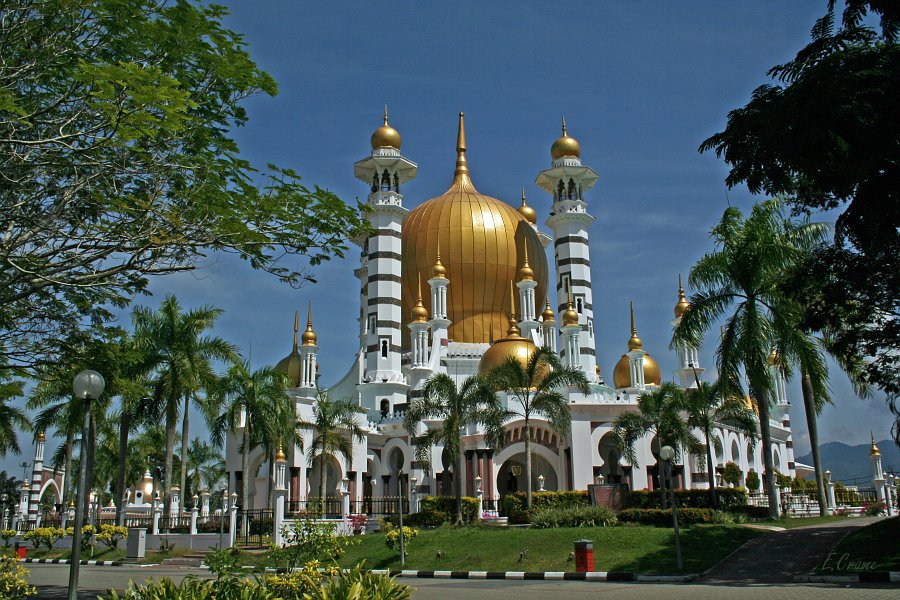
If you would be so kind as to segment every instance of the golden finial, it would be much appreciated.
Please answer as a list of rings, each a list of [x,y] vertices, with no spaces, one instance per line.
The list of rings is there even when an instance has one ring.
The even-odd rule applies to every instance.
[[[567,130],[565,115],[562,115],[562,135],[568,137]]]
[[[385,102],[384,109],[384,119],[383,123],[385,127],[389,125],[388,116],[388,107],[386,103]]]
[[[36,437],[36,441],[41,442],[45,441],[45,434],[43,430],[39,432],[38,433]]]
[[[580,144],[573,138],[568,135],[565,117],[563,114],[562,119],[562,135],[555,141],[551,147],[551,156],[554,161],[564,156],[569,156],[580,157]]]
[[[544,323],[551,322],[555,322],[555,316],[550,304],[549,299],[549,295],[545,299],[545,309],[542,314],[542,318]]]
[[[421,274],[418,272],[418,298],[415,307],[413,308],[412,315],[413,321],[421,323],[427,322],[429,314],[423,304],[421,286]]]
[[[511,302],[510,309],[510,321],[511,323],[515,321],[515,302],[514,285],[512,281],[510,281],[510,298]]]
[[[525,189],[523,186],[521,196],[521,205],[517,211],[531,224],[536,225],[537,221],[537,214],[535,210],[531,207],[527,205],[526,200]]]
[[[312,327],[311,302],[309,302],[308,309],[308,313],[307,328],[302,335],[302,345],[307,346],[315,346],[317,342],[317,335],[314,331]]]
[[[563,312],[562,319],[564,327],[579,325],[578,313],[574,310],[572,298],[571,289],[568,289],[568,300],[567,309]]]
[[[776,348],[773,347],[767,361],[769,366],[779,366],[780,358]]]
[[[401,137],[398,131],[388,124],[388,113],[387,106],[385,103],[384,112],[383,125],[376,129],[371,138],[371,146],[374,151],[379,148],[388,147],[399,150],[401,145]]]
[[[679,273],[678,278],[678,292],[679,298],[674,310],[675,318],[682,318],[687,309],[690,307],[690,303],[686,299],[682,283],[681,275]]]
[[[636,330],[634,315],[633,302],[630,302],[630,313],[631,333],[631,337],[628,342],[628,347],[630,351],[642,349],[642,340],[638,336]]]
[[[533,280],[534,276],[534,270],[530,267],[528,259],[528,252],[527,241],[524,246],[524,262],[522,266],[519,271],[519,281],[529,281]]]
[[[436,235],[437,243],[437,252],[436,261],[432,269],[432,273],[434,278],[439,278],[443,279],[446,278],[446,267],[441,263],[440,244],[440,238],[439,234]]]
[[[871,443],[870,456],[873,457],[880,457],[880,451],[876,444],[873,432],[870,430],[871,439]]]
[[[467,183],[471,184],[465,153],[466,153],[465,129],[464,124],[464,113],[460,111],[459,116],[457,149],[457,156],[454,183]]]
[[[279,438],[279,444],[278,442],[277,452],[275,456],[275,462],[286,462],[286,456],[283,451],[282,442],[281,438]]]
[[[295,353],[298,349],[298,343],[299,321],[299,311],[295,311],[294,330],[293,328],[294,333],[293,340],[293,350]]]

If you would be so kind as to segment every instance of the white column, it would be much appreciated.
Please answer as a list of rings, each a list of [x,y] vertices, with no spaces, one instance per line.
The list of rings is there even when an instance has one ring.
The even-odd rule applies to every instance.
[[[201,492],[201,505],[200,516],[205,517],[209,516],[210,510],[210,492],[205,490]]]

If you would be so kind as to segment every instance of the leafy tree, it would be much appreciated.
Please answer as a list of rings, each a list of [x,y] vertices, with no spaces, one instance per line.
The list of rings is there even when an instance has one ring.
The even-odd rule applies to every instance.
[[[18,441],[17,432],[30,430],[30,422],[25,413],[15,406],[8,405],[10,400],[24,395],[24,381],[14,377],[13,373],[0,371],[0,456],[4,456],[8,453],[19,454],[20,450]],[[0,356],[0,363],[4,362]]]
[[[6,494],[6,502],[0,501],[0,515],[4,509],[8,510],[8,515],[14,514],[20,498],[20,481],[14,476],[8,475],[5,469],[0,472],[0,495]]]
[[[713,150],[732,167],[725,182],[730,186],[746,183],[752,192],[786,196],[797,211],[840,210],[832,245],[820,247],[803,266],[809,277],[801,288],[811,309],[805,316],[810,331],[831,331],[825,341],[830,352],[843,364],[856,363],[866,383],[882,389],[895,416],[894,439],[900,444],[900,410],[895,403],[900,395],[900,282],[900,184],[900,48],[900,4],[878,0],[846,0],[840,24],[836,24],[835,1],[829,0],[827,14],[814,24],[811,41],[790,61],[768,71],[774,82],[757,88],[746,106],[730,111],[726,128],[703,142],[701,151]],[[881,33],[867,24],[869,12],[880,17]]]
[[[272,367],[262,367],[252,372],[247,361],[237,361],[232,364],[225,375],[210,392],[210,399],[223,408],[223,412],[215,421],[212,428],[215,445],[221,445],[226,433],[240,434],[241,467],[243,480],[242,493],[242,506],[245,510],[250,507],[249,486],[252,476],[250,472],[250,454],[255,446],[253,440],[265,437],[254,431],[258,429],[262,432],[273,430],[273,423],[293,410],[286,392],[287,388],[286,377]],[[242,412],[244,417],[242,426]]]
[[[717,507],[718,503],[716,498],[713,447],[721,451],[721,441],[711,434],[717,423],[727,423],[742,432],[755,441],[757,434],[757,419],[753,410],[740,396],[723,396],[718,383],[709,384],[701,381],[696,389],[687,390],[684,400],[684,408],[687,414],[687,422],[689,426],[698,428],[703,434],[706,447],[706,456],[708,483],[713,507]]]
[[[552,429],[562,436],[570,430],[571,418],[568,399],[564,391],[568,386],[586,394],[589,390],[587,380],[582,370],[562,365],[557,355],[546,346],[535,350],[524,364],[514,357],[510,357],[487,374],[488,385],[496,391],[506,392],[508,398],[506,418],[521,417],[524,422],[524,438],[526,461],[526,508],[530,511],[532,504],[532,478],[531,423],[533,418],[544,417]]]
[[[54,361],[70,331],[110,319],[112,308],[125,306],[134,295],[146,291],[149,276],[193,269],[209,251],[231,252],[294,286],[312,279],[307,267],[347,252],[347,242],[366,228],[357,211],[326,190],[305,187],[295,171],[270,165],[267,174],[260,174],[241,154],[229,132],[248,123],[243,101],[254,94],[276,94],[276,82],[252,61],[239,34],[224,27],[225,7],[192,0],[1,0],[3,53],[0,71],[0,228],[4,233],[0,254],[0,351],[13,364],[32,366]]]
[[[740,481],[741,472],[739,467],[736,463],[729,461],[724,466],[722,474],[722,479],[727,483],[733,485],[737,485]]]
[[[741,396],[741,367],[749,380],[750,392],[758,407],[770,513],[777,518],[778,502],[775,492],[769,412],[774,383],[769,368],[768,357],[772,348],[777,347],[780,359],[775,367],[788,377],[797,364],[809,375],[816,395],[824,400],[828,399],[827,370],[820,346],[798,326],[803,311],[796,302],[782,293],[780,286],[783,275],[800,261],[811,246],[821,238],[823,226],[807,222],[795,223],[784,217],[777,199],[755,205],[747,219],[735,208],[728,208],[711,233],[717,249],[702,257],[692,269],[689,281],[697,291],[690,299],[691,305],[674,331],[672,346],[685,343],[698,347],[705,333],[723,317],[728,317],[716,355],[722,393]]]
[[[617,417],[614,423],[613,434],[624,457],[635,467],[639,466],[636,450],[638,440],[649,434],[656,439],[656,455],[665,444],[676,450],[676,456],[696,452],[700,444],[691,431],[681,413],[686,408],[685,391],[672,382],[666,382],[661,385],[639,395],[637,402],[637,412],[624,412]],[[665,488],[661,484],[660,489],[663,494]]]
[[[225,477],[225,467],[224,458],[219,449],[195,436],[191,442],[188,452],[188,486],[185,492],[185,498],[200,492],[204,490],[211,491],[216,489]]]
[[[312,438],[310,446],[309,459],[310,466],[314,465],[317,459],[320,479],[320,496],[324,504],[327,494],[326,465],[328,461],[335,459],[337,454],[343,455],[349,463],[352,459],[353,441],[362,441],[365,437],[365,432],[358,424],[358,415],[364,414],[365,410],[348,402],[330,399],[326,391],[319,390],[313,405],[313,417],[312,421],[298,420],[296,426],[298,431],[310,433]]]
[[[486,427],[488,437],[495,446],[502,441],[503,429],[501,408],[496,395],[483,379],[476,376],[467,378],[458,389],[454,380],[445,374],[437,374],[426,380],[421,397],[413,399],[404,417],[404,425],[416,447],[416,459],[430,466],[432,446],[441,443],[449,460],[454,466],[454,492],[456,500],[456,525],[462,524],[462,429],[468,425],[481,424]],[[420,424],[426,419],[437,423],[427,427],[420,435]]]
[[[173,459],[177,420],[180,412],[182,419],[180,489],[184,490],[187,475],[186,464],[189,439],[189,408],[192,401],[199,405],[210,423],[215,417],[210,404],[203,401],[200,394],[215,384],[217,376],[212,366],[212,360],[231,360],[237,355],[234,346],[220,337],[204,335],[222,313],[221,309],[205,306],[183,313],[175,296],[167,296],[157,311],[137,306],[133,312],[136,347],[142,351],[145,364],[152,373],[152,399],[160,413],[164,416],[166,431],[166,455],[164,476],[167,495],[171,491],[173,480]]]
[[[747,488],[751,493],[755,492],[759,489],[760,483],[759,475],[752,469],[750,469],[745,479],[745,483]]]

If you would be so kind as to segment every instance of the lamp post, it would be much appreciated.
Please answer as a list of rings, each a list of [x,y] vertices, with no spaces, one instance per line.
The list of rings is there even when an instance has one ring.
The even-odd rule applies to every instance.
[[[683,563],[681,550],[680,535],[673,485],[671,469],[671,462],[675,456],[675,451],[672,447],[667,445],[660,448],[660,457],[663,461],[663,465],[665,474],[664,476],[669,486],[670,486],[672,511],[676,556],[676,568],[680,571],[683,567]]]
[[[405,550],[404,546],[405,544],[403,526],[403,514],[404,510],[403,503],[403,471],[399,469],[398,474],[399,511],[399,542],[401,558],[401,568],[405,566]]]
[[[103,393],[105,386],[105,380],[100,374],[92,370],[84,370],[77,374],[73,381],[73,389],[76,399],[84,400],[84,416],[80,450],[78,482],[76,490],[76,509],[74,519],[74,528],[72,542],[70,571],[69,575],[68,600],[77,600],[82,530],[84,519],[85,499],[87,494],[86,485],[86,478],[87,466],[86,462],[90,420],[90,406],[91,400],[96,399]]]

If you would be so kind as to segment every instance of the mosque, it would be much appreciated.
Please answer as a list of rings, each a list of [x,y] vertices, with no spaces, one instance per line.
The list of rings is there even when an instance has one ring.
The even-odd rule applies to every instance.
[[[583,490],[593,483],[624,484],[635,490],[658,487],[656,446],[649,436],[639,441],[635,465],[622,458],[612,433],[614,419],[623,412],[636,409],[637,396],[661,383],[660,367],[644,349],[631,313],[631,334],[608,382],[597,363],[589,233],[595,219],[590,210],[589,192],[599,180],[598,173],[581,161],[581,147],[562,123],[562,135],[550,146],[551,165],[537,175],[536,184],[554,198],[542,231],[536,211],[522,198],[519,208],[477,192],[466,156],[464,117],[460,112],[455,170],[449,190],[409,210],[403,194],[404,185],[416,176],[417,164],[401,154],[401,136],[385,119],[371,136],[371,153],[354,165],[354,175],[369,188],[367,216],[373,233],[360,244],[358,353],[345,376],[327,391],[332,399],[348,399],[368,411],[359,417],[366,435],[350,457],[339,456],[326,466],[328,495],[348,494],[355,501],[402,494],[451,494],[453,477],[462,477],[464,495],[473,495],[480,486],[486,499],[525,489],[523,422],[515,419],[506,424],[506,444],[498,449],[488,447],[477,425],[464,431],[462,472],[457,474],[437,446],[429,469],[417,460],[401,417],[430,376],[444,372],[459,384],[469,376],[488,371],[511,355],[522,359],[542,345],[551,348],[565,364],[582,370],[589,382],[588,394],[570,390],[571,432],[559,436],[543,418],[532,419],[533,490]],[[292,380],[290,394],[300,417],[311,420],[316,391],[318,345],[311,310],[302,335],[295,318],[293,351],[277,365]],[[250,478],[241,473],[240,429],[227,442],[227,464],[232,491],[251,485],[252,508],[267,507],[272,467],[260,448],[251,455]],[[771,417],[773,463],[780,472],[795,475],[788,402],[782,376],[772,367],[777,389]],[[724,423],[716,428],[716,467],[733,460],[743,473],[764,471],[760,447]],[[320,471],[297,446],[283,449],[289,502],[318,496]],[[675,467],[676,487],[706,488],[708,478],[701,458],[686,454]],[[685,389],[696,385],[702,375],[697,348],[680,347],[675,378]],[[673,328],[689,306],[679,280]],[[551,273],[546,251],[552,243],[554,262]]]

